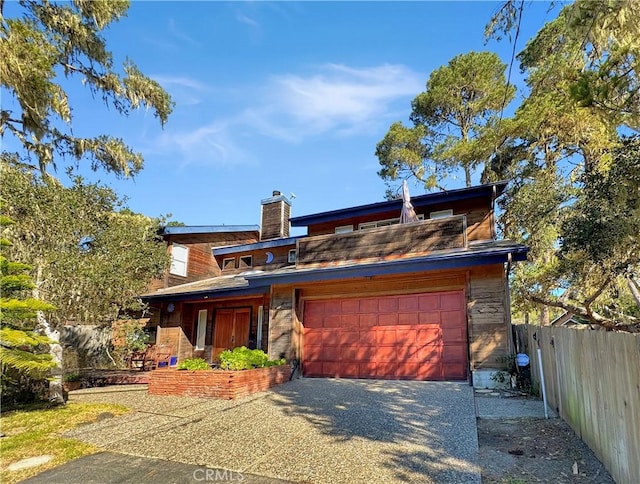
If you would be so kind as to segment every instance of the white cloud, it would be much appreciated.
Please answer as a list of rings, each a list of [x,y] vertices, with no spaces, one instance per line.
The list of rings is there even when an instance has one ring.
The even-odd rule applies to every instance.
[[[178,28],[174,19],[170,17],[168,24],[168,33],[173,37],[185,43],[189,44],[194,47],[202,47],[202,44]]]
[[[150,75],[150,77],[159,83],[172,97],[175,102],[180,106],[186,106],[200,104],[203,100],[201,94],[209,90],[206,85],[198,80],[187,77],[177,76]]]
[[[398,65],[385,65],[361,69],[335,64],[329,64],[320,67],[317,72],[307,76],[291,74],[273,77],[267,87],[266,104],[262,110],[265,119],[263,124],[271,126],[274,136],[285,127],[288,132],[291,127],[302,136],[316,135],[334,131],[341,134],[350,134],[365,132],[378,123],[387,121],[394,101],[416,95],[422,88],[422,77],[404,66]]]
[[[239,12],[236,18],[240,23],[243,23],[250,26],[251,27],[256,28],[260,28],[260,24],[255,20]]]
[[[257,87],[247,86],[235,87],[237,111],[224,117],[218,115],[211,123],[205,124],[192,131],[165,131],[158,145],[184,163],[212,163],[224,165],[255,162],[259,157],[251,154],[243,137],[260,135],[296,144],[314,136],[347,136],[365,133],[387,126],[397,118],[398,101],[408,113],[410,100],[424,88],[423,76],[402,65],[384,65],[365,68],[357,68],[336,64],[318,66],[311,74],[290,74],[273,76]],[[158,75],[157,80],[163,79],[171,93],[171,86],[205,91],[205,85],[189,78],[164,78]],[[211,112],[221,113],[212,107]]]

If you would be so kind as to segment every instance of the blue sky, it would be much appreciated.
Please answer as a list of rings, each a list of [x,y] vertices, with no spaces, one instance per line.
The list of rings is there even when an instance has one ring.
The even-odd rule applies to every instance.
[[[145,168],[134,180],[116,180],[101,172],[89,177],[110,185],[127,198],[130,209],[152,216],[171,213],[173,219],[192,225],[260,223],[260,200],[276,189],[287,195],[295,193],[292,210],[293,216],[381,201],[386,187],[379,177],[375,146],[395,120],[407,121],[411,100],[423,89],[431,71],[448,62],[453,56],[470,51],[493,50],[507,63],[513,46],[507,41],[483,43],[484,26],[500,2],[159,2],[133,1],[127,17],[112,26],[104,34],[118,64],[129,56],[144,73],[159,81],[178,103],[164,130],[150,112],[142,111],[123,118],[92,97],[76,78],[70,87],[76,135],[107,133],[122,138],[145,157]],[[548,2],[535,2],[528,5],[517,51],[557,10],[547,15]],[[518,66],[513,66],[512,82],[521,83]],[[450,180],[449,189],[463,186],[463,180]],[[420,187],[411,186],[412,194],[424,193]]]

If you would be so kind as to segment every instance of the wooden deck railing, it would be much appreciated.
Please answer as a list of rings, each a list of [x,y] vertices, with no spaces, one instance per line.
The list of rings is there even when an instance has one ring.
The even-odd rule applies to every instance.
[[[400,224],[368,230],[363,230],[342,234],[333,234],[314,236],[301,239],[297,242],[297,267],[312,267],[336,265],[351,262],[372,262],[389,259],[414,257],[442,250],[466,248],[466,216],[460,215],[442,219],[430,220],[406,224]]]

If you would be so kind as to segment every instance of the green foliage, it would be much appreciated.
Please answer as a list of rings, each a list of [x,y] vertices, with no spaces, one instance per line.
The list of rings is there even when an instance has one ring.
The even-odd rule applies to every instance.
[[[275,366],[285,365],[287,359],[269,360],[268,356],[263,350],[257,349],[251,350],[243,346],[230,350],[226,350],[220,353],[218,357],[221,368],[227,370],[242,370]]]
[[[2,40],[0,44],[0,84],[7,98],[0,113],[0,132],[12,137],[22,146],[23,152],[13,154],[24,161],[35,158],[42,173],[62,159],[71,159],[75,163],[87,158],[93,170],[102,169],[126,176],[134,174],[142,168],[143,158],[119,139],[99,134],[93,137],[77,137],[72,130],[72,110],[63,83],[72,80],[80,81],[108,106],[125,115],[140,107],[150,108],[163,125],[173,108],[173,102],[157,82],[143,75],[131,60],[126,60],[121,69],[115,69],[112,57],[101,34],[104,29],[125,15],[129,5],[129,1],[78,1],[65,3],[34,1],[21,1],[19,6],[12,6],[19,14],[14,18],[3,17],[4,12],[0,12],[0,29]],[[2,152],[2,159],[7,159],[12,155]],[[16,105],[15,109],[4,108]]]
[[[144,308],[136,296],[146,291],[150,281],[162,275],[170,262],[163,240],[157,234],[162,220],[149,218],[122,208],[122,202],[112,190],[101,185],[85,183],[82,178],[76,177],[68,188],[54,181],[37,177],[32,171],[9,163],[2,163],[0,174],[4,182],[0,185],[0,195],[5,201],[5,213],[18,222],[8,228],[12,234],[13,246],[6,249],[14,259],[30,262],[37,277],[35,283],[40,297],[53,303],[58,309],[48,318],[54,323],[70,320],[108,323],[128,311],[138,311]]]
[[[378,175],[389,183],[401,178],[414,178],[424,184],[425,189],[437,188],[440,182],[460,168],[464,171],[466,185],[471,186],[471,174],[479,166],[483,164],[496,149],[496,139],[491,133],[500,112],[514,97],[515,88],[507,83],[505,77],[505,66],[496,54],[488,52],[471,52],[454,57],[447,65],[433,71],[426,85],[426,90],[413,99],[411,117],[414,127],[408,128],[397,122],[392,125],[389,131],[377,146],[376,151],[381,167]]]
[[[209,364],[205,360],[201,358],[189,358],[191,359],[186,359],[180,362],[177,366],[177,370],[189,370],[193,371],[210,370],[211,368]]]
[[[0,255],[0,353],[1,383],[3,392],[7,391],[11,386],[18,386],[24,376],[31,378],[40,379],[44,377],[50,369],[54,368],[55,364],[49,354],[44,353],[52,341],[48,338],[34,332],[37,311],[54,310],[53,306],[45,302],[28,297],[30,290],[35,288],[30,276],[26,272],[30,269],[28,265],[12,262],[3,254],[11,248],[11,244],[5,244]],[[12,220],[5,216],[2,225],[3,237],[8,227],[13,226]]]
[[[81,375],[78,373],[68,373],[64,375],[64,381],[67,382],[76,382],[81,380]]]
[[[492,158],[483,176],[484,181],[507,178],[513,181],[500,203],[502,209],[501,228],[506,237],[530,246],[529,263],[516,265],[512,273],[513,300],[522,311],[538,310],[543,324],[548,320],[548,307],[561,308],[586,318],[592,323],[610,326],[633,322],[638,308],[629,289],[639,273],[638,178],[638,140],[620,138],[620,131],[640,128],[640,87],[638,57],[640,50],[640,4],[636,2],[579,0],[562,7],[557,17],[547,23],[518,55],[529,91],[513,117],[502,121],[499,136],[510,149]],[[490,35],[508,33],[519,25],[524,6],[521,2],[507,1],[486,29]]]
[[[14,411],[8,411],[4,405],[0,423],[2,430],[6,435],[2,438],[2,453],[3,465],[0,471],[0,481],[6,484],[21,482],[46,470],[97,451],[95,446],[69,438],[63,438],[64,434],[74,428],[91,422],[95,422],[107,415],[117,416],[126,413],[128,409],[120,405],[99,403],[70,403],[52,408],[48,404],[21,406]],[[47,463],[20,470],[8,470],[8,466],[29,456],[50,455],[54,458]]]

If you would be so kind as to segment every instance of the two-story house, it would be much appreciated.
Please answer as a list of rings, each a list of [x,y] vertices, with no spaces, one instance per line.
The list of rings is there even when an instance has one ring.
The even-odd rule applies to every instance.
[[[243,345],[266,350],[271,358],[285,357],[299,360],[303,376],[322,377],[437,380],[468,379],[504,367],[504,357],[511,352],[508,272],[512,263],[526,259],[527,247],[505,240],[496,240],[494,204],[507,185],[501,182],[413,197],[411,201],[419,220],[408,224],[399,224],[403,200],[393,200],[290,218],[291,202],[279,192],[262,201],[261,226],[168,227],[166,237],[171,246],[173,263],[164,287],[143,296],[153,309],[153,321],[158,327],[158,342],[171,344],[179,357],[201,356],[212,362],[221,350]],[[307,228],[304,236],[289,237],[289,226]]]

